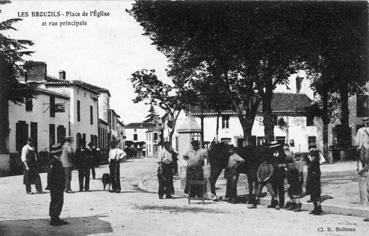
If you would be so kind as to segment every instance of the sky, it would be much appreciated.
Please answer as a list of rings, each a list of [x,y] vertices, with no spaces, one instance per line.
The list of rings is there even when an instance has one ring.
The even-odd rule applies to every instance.
[[[13,25],[18,31],[7,31],[2,33],[7,36],[18,39],[27,39],[33,41],[34,45],[29,48],[35,53],[30,57],[25,57],[26,60],[41,61],[46,62],[48,75],[58,77],[59,70],[65,70],[67,80],[81,80],[108,89],[111,95],[110,106],[121,116],[121,120],[126,124],[133,122],[141,122],[148,114],[149,106],[143,103],[135,104],[131,101],[135,96],[132,85],[129,79],[133,72],[143,69],[155,69],[159,78],[168,82],[165,71],[167,60],[165,56],[156,50],[155,46],[151,45],[151,40],[146,36],[142,36],[143,28],[125,10],[130,9],[133,2],[129,1],[88,1],[84,0],[74,1],[64,1],[60,0],[46,1],[13,0],[10,4],[0,5],[0,21],[11,18],[22,18],[23,20]],[[83,11],[89,12],[94,10],[108,12],[109,16],[100,17],[88,16],[82,16]],[[67,21],[71,22],[76,21],[87,21],[87,26],[60,26],[60,22]],[[60,17],[47,16],[43,17],[32,16],[32,12],[60,12]],[[80,13],[80,16],[66,16],[67,12]],[[56,22],[58,26],[52,26],[50,22]],[[41,26],[45,21],[48,26]]]

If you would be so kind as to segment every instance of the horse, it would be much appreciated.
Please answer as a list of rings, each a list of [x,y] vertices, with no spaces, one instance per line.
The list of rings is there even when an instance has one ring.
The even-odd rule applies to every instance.
[[[257,206],[256,195],[258,185],[257,172],[258,168],[263,161],[272,156],[270,148],[265,146],[247,146],[245,147],[239,147],[235,149],[235,152],[243,158],[245,162],[240,164],[237,168],[237,172],[247,175],[249,194],[248,202],[249,208],[253,208]],[[211,167],[211,174],[210,179],[211,193],[216,195],[215,189],[215,185],[218,178],[222,170],[226,168],[228,161],[230,155],[228,151],[229,149],[229,145],[222,143],[218,143],[210,146],[208,153],[209,160]]]

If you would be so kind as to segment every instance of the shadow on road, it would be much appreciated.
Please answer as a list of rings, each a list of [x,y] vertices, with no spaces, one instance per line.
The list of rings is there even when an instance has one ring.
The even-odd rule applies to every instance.
[[[171,213],[183,213],[187,212],[196,213],[227,213],[227,212],[215,209],[209,209],[205,208],[188,206],[188,207],[171,206],[155,205],[143,205],[141,206],[135,205],[135,208],[141,210],[151,210],[164,211],[168,211]],[[201,202],[199,204],[203,205],[201,203]],[[212,201],[211,204],[213,204]]]
[[[100,219],[106,217],[105,215],[94,215],[96,216],[62,218],[70,223],[68,225],[58,226],[53,226],[49,225],[49,219],[35,219],[13,220],[0,221],[0,235],[25,235],[29,236],[50,235],[77,235],[79,236],[102,233],[102,234],[114,232],[110,223],[106,221]]]

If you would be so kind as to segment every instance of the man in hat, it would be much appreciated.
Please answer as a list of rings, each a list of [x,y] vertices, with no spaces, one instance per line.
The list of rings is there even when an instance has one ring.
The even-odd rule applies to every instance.
[[[239,178],[239,174],[237,170],[237,166],[241,163],[246,161],[236,153],[233,145],[231,145],[228,150],[230,155],[227,166],[226,171],[227,184],[226,189],[226,198],[229,198],[229,202],[233,204],[237,202],[237,183]]]
[[[369,165],[369,121],[369,117],[363,119],[363,121],[364,127],[360,128],[357,132],[356,141],[357,141],[358,149],[360,152],[360,159],[363,168]],[[357,171],[359,171],[359,159],[357,162]]]
[[[89,151],[86,147],[85,141],[82,141],[80,146],[81,147],[77,149],[75,154],[76,158],[76,162],[78,170],[79,180],[79,191],[81,192],[84,190],[89,193],[90,170],[91,162],[91,156]]]
[[[48,177],[48,184],[50,191],[51,202],[49,207],[50,225],[59,226],[65,224],[69,223],[59,218],[62,210],[64,197],[65,179],[65,172],[61,162],[60,157],[62,153],[62,144],[56,144],[52,146],[50,154],[51,154],[50,169]]]
[[[122,150],[118,148],[118,143],[114,140],[113,139],[110,143],[111,148],[109,152],[109,156],[108,161],[109,161],[110,179],[111,177],[112,190],[109,192],[114,192],[118,193],[121,191],[120,174],[120,160],[121,160],[127,156],[125,152]]]
[[[285,193],[284,186],[284,180],[286,177],[286,173],[285,169],[286,165],[284,152],[280,144],[276,141],[272,141],[270,144],[270,148],[273,154],[273,156],[275,163],[273,174],[271,180],[272,185],[274,193],[278,196],[278,200],[277,200],[272,197],[271,205],[267,206],[270,208],[276,208],[277,210],[283,207],[284,207],[285,197],[284,198]]]
[[[194,139],[191,143],[192,147],[192,150],[190,150],[183,156],[184,160],[186,160],[188,164],[188,167],[186,175],[186,179],[189,180],[189,179],[194,180],[204,180],[204,176],[202,168],[205,159],[207,159],[207,150],[203,149],[200,149],[199,141],[195,140]],[[196,197],[194,196],[201,197],[202,195],[202,186],[194,186],[190,188],[192,189],[190,198],[191,197]],[[187,183],[186,182],[185,193],[188,193],[189,187]]]
[[[71,145],[72,139],[72,137],[68,136],[64,138],[64,144],[62,148],[61,161],[64,169],[65,175],[65,192],[68,193],[72,193],[71,186],[72,171],[74,155],[73,150]]]
[[[162,199],[164,194],[166,195],[166,198],[172,198],[171,193],[172,195],[172,180],[173,176],[172,161],[172,154],[170,148],[169,142],[161,142],[160,144],[161,148],[158,154],[158,162],[159,166],[157,171],[157,175],[159,184],[158,195],[159,195],[159,199]]]
[[[27,139],[27,144],[22,148],[21,159],[23,163],[24,170],[23,174],[24,174],[23,182],[25,185],[27,194],[33,194],[31,190],[31,184],[35,184],[37,192],[38,193],[42,193],[42,188],[41,181],[37,167],[37,153],[33,145],[33,141],[31,137]]]

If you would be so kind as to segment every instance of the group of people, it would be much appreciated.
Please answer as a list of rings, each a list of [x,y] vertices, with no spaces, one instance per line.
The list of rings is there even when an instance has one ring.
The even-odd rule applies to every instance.
[[[90,172],[92,172],[92,178],[96,179],[95,167],[100,163],[100,154],[99,149],[95,148],[93,144],[89,143],[87,148],[83,139],[80,143],[80,147],[74,152],[72,148],[72,137],[65,137],[63,145],[59,143],[51,146],[48,165],[47,186],[45,189],[50,191],[51,200],[49,210],[49,214],[51,219],[50,224],[56,226],[68,223],[59,218],[63,205],[64,193],[73,193],[71,188],[72,170],[75,166],[78,170],[79,184],[79,191],[90,192]],[[36,193],[43,193],[42,188],[41,179],[39,173],[40,164],[36,150],[33,144],[32,138],[28,138],[27,143],[22,149],[21,159],[24,167],[23,180],[27,194],[34,194],[31,190],[31,185],[36,185]],[[119,161],[127,155],[118,148],[116,142],[112,140],[109,155],[110,179],[112,184],[112,188],[111,192],[121,192],[120,179]]]
[[[314,205],[314,209],[310,213],[314,215],[318,215],[322,214],[321,201],[321,184],[320,179],[321,175],[320,168],[320,154],[315,144],[309,144],[310,148],[306,160],[296,160],[293,154],[289,149],[288,144],[285,144],[282,149],[280,144],[276,142],[272,142],[270,148],[272,152],[272,156],[266,159],[259,167],[257,173],[258,181],[259,183],[257,197],[259,199],[264,185],[271,196],[271,204],[267,207],[278,209],[284,208],[288,210],[301,211],[301,205],[300,198],[304,197],[303,188],[303,163],[307,163],[308,167],[306,189],[305,194],[310,196],[310,201],[312,201]],[[287,194],[290,199],[290,201],[285,204],[285,188],[284,184],[287,177],[288,189]]]
[[[308,169],[306,188],[305,194],[310,196],[310,201],[313,202],[314,208],[311,214],[318,215],[322,214],[321,202],[320,159],[321,155],[314,144],[309,144],[309,151],[306,158],[301,161],[295,159],[294,155],[289,149],[288,144],[282,145],[274,140],[269,146],[270,150],[270,154],[257,170],[257,176],[259,184],[257,191],[257,199],[259,199],[263,188],[266,187],[271,196],[271,204],[267,207],[278,209],[284,208],[288,210],[301,211],[301,205],[300,198],[304,197],[303,186],[303,163],[307,163]],[[159,198],[166,194],[167,198],[171,198],[171,193],[173,193],[173,169],[170,149],[167,142],[159,153],[158,158],[159,166],[158,170],[159,188]],[[200,148],[199,141],[193,140],[191,144],[193,148],[183,155],[183,159],[187,161],[187,166],[186,179],[199,180],[204,180],[203,166],[207,161],[207,150]],[[225,174],[227,181],[226,193],[225,198],[231,203],[236,203],[237,199],[237,184],[239,176],[237,169],[238,165],[246,161],[236,153],[232,144],[229,148],[229,157]],[[198,197],[202,196],[203,192],[202,186],[196,186],[191,187],[191,197]],[[287,194],[290,199],[285,205],[285,179],[287,179],[288,187]],[[184,192],[189,195],[187,183]],[[214,200],[218,200],[214,196]]]

